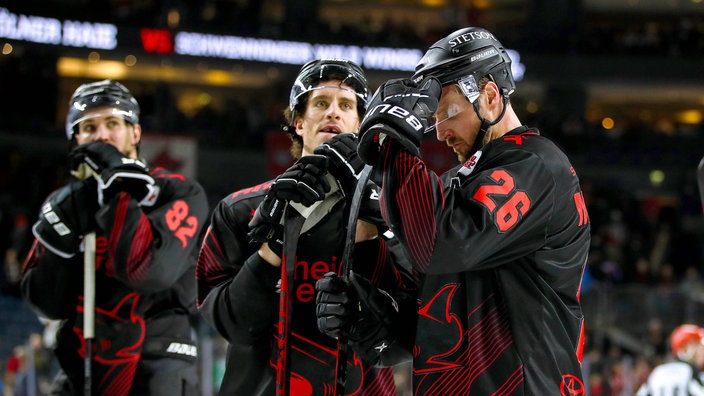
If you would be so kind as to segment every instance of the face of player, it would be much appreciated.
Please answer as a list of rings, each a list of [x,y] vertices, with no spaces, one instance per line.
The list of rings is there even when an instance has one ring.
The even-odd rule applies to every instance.
[[[77,131],[74,135],[76,141],[78,145],[99,141],[113,145],[124,155],[131,158],[137,159],[137,144],[141,138],[141,125],[133,125],[125,121],[121,115],[112,115],[112,108],[108,107],[102,107],[88,110],[83,115],[83,120],[77,126]]]
[[[694,348],[696,348],[693,356],[692,363],[701,370],[704,370],[704,345],[701,341],[694,346]]]
[[[303,145],[302,156],[309,155],[320,145],[337,134],[348,132],[358,132],[360,123],[357,107],[357,98],[352,87],[337,80],[323,82],[315,89],[310,91],[304,114],[295,120],[296,133],[303,138]]]
[[[477,136],[481,123],[472,107],[472,105],[462,93],[456,85],[450,85],[443,88],[441,97],[435,114],[436,124],[436,136],[438,140],[446,143],[455,153],[460,162],[464,162],[467,158]]]

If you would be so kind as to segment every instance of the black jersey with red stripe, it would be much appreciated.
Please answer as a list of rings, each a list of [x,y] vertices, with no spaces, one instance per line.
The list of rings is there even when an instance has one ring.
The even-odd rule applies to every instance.
[[[386,141],[381,202],[385,219],[400,241],[411,252],[414,272],[421,282],[416,343],[414,347],[414,395],[474,394],[481,395],[582,395],[584,391],[581,368],[584,325],[580,302],[580,286],[590,243],[590,224],[578,177],[568,159],[557,146],[534,129],[520,127],[488,143],[461,165],[438,177],[420,159]]]
[[[248,242],[249,223],[255,211],[271,186],[269,182],[235,192],[221,200],[215,208],[201,248],[197,269],[198,305],[203,316],[229,343],[226,370],[220,390],[221,395],[274,395],[277,375],[278,334],[277,325],[280,301],[275,285],[281,277],[281,269],[257,259],[259,244]],[[338,342],[318,331],[315,313],[315,282],[329,271],[339,272],[341,268],[348,213],[348,201],[343,199],[334,204],[328,213],[314,225],[301,233],[297,244],[293,285],[293,305],[289,336],[290,350],[291,394],[333,395]],[[393,264],[392,255],[384,239],[356,243],[354,254],[355,270],[381,288],[398,289],[406,282]],[[348,360],[345,395],[396,395],[393,373],[390,368],[377,368],[366,365],[353,353]]]
[[[118,194],[96,213],[95,325],[93,376],[95,394],[129,395],[131,390],[133,378],[140,375],[141,358],[177,357],[195,363],[196,353],[191,318],[196,313],[194,276],[200,235],[208,215],[208,202],[204,191],[199,183],[160,168],[150,171],[159,189],[157,200],[152,206],[139,206],[137,201],[125,192]],[[23,267],[22,295],[40,315],[50,319],[64,320],[57,336],[56,354],[76,393],[81,394],[83,390],[85,341],[83,337],[83,253],[67,259],[57,256],[36,240]]]

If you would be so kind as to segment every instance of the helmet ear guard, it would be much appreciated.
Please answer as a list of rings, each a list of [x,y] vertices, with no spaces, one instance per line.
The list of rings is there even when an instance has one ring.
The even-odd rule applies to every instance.
[[[78,87],[73,94],[69,102],[69,107],[66,122],[66,134],[68,139],[72,140],[74,133],[74,128],[82,121],[86,119],[85,112],[91,109],[102,107],[112,108],[110,115],[115,115],[120,116],[133,125],[139,124],[140,106],[128,89],[122,84],[116,81],[108,79],[96,82],[84,84]]]

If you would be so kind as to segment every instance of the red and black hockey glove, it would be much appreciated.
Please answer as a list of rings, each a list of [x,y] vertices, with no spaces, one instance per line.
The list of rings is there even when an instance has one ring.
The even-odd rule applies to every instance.
[[[141,161],[126,157],[110,144],[102,142],[93,142],[75,147],[69,154],[69,159],[72,171],[78,171],[85,163],[98,177],[98,201],[101,206],[107,203],[116,195],[123,191],[128,193],[143,206],[152,206],[156,201],[159,191],[154,179],[149,173],[145,164]]]
[[[329,161],[329,171],[335,178],[346,196],[351,197],[353,194],[360,174],[365,165],[357,153],[357,149],[359,140],[356,134],[352,133],[342,133],[331,138],[314,150],[314,153],[327,157]]]
[[[358,151],[361,158],[366,164],[377,165],[382,137],[387,136],[400,143],[415,156],[420,156],[420,144],[430,119],[437,108],[442,89],[441,85],[437,79],[429,77],[416,84],[410,79],[393,79],[386,82],[379,87],[371,100],[360,127],[360,141]]]
[[[373,286],[366,278],[351,273],[349,285],[344,282],[335,272],[329,272],[316,282],[316,312],[318,328],[323,333],[335,338],[342,334],[348,336],[351,347],[364,361],[373,364],[377,363],[385,352],[395,343],[395,337],[392,333],[393,323],[397,319],[399,310],[396,301],[386,292]]]
[[[40,211],[38,220],[32,228],[32,232],[42,245],[52,252],[64,258],[73,257],[79,249],[83,235],[96,229],[95,213],[98,209],[96,179],[91,178],[71,183],[52,193],[43,204]]]

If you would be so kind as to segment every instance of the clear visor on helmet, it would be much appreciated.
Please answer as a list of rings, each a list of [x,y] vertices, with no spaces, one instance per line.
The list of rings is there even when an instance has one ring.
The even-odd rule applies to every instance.
[[[465,111],[471,108],[474,102],[479,98],[480,94],[477,84],[473,76],[469,75],[459,80],[456,85],[468,100],[467,102],[455,103],[450,103],[448,106],[440,108],[428,119],[428,126],[425,131],[426,134],[436,130],[439,125],[454,118]]]

